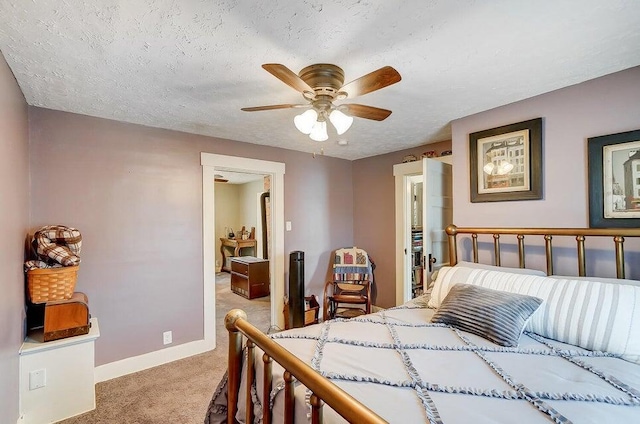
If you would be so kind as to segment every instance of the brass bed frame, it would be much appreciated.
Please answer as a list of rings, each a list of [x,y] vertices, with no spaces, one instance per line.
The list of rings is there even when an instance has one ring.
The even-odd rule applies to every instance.
[[[272,385],[272,362],[275,361],[285,369],[284,376],[285,387],[284,424],[292,424],[294,420],[294,396],[295,380],[299,381],[311,391],[311,420],[314,424],[322,422],[322,409],[324,402],[350,423],[385,423],[385,420],[306,364],[249,323],[243,310],[233,309],[225,316],[225,325],[229,333],[227,404],[227,423],[236,423],[238,393],[240,389],[243,354],[243,337],[247,337],[247,343],[246,422],[251,424],[254,420],[252,398],[250,390],[255,378],[254,350],[257,345],[264,353],[262,360],[264,365],[263,384],[264,389],[263,398],[268,400]],[[519,264],[520,269],[525,267],[525,236],[543,236],[544,240],[547,274],[553,276],[553,250],[552,241],[554,236],[575,237],[577,245],[578,276],[585,276],[586,268],[585,239],[593,237],[608,237],[613,238],[615,257],[616,274],[619,279],[625,278],[625,266],[624,247],[625,237],[640,237],[640,229],[531,228],[491,228],[469,227],[460,228],[450,224],[445,230],[448,236],[450,265],[458,264],[457,236],[462,234],[471,236],[472,243],[473,261],[478,263],[478,235],[491,235],[493,239],[495,265],[501,266],[501,254],[500,235],[515,235],[517,240]],[[263,406],[263,424],[272,424],[272,410]]]

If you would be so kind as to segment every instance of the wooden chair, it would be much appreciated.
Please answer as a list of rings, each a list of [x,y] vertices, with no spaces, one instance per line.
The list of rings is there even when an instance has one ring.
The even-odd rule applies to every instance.
[[[366,251],[357,247],[337,249],[334,255],[333,272],[333,279],[325,284],[324,292],[323,319],[344,318],[350,318],[371,312],[372,298],[373,273],[374,265]]]

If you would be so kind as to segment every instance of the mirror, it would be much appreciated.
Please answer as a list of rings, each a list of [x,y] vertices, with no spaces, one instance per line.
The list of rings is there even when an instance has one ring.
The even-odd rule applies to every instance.
[[[411,243],[411,255],[410,259],[411,279],[411,299],[423,294],[422,274],[423,270],[421,264],[423,252],[423,234],[422,230],[423,224],[423,175],[417,175],[409,177],[411,197],[410,197]]]
[[[412,230],[421,229],[422,227],[422,208],[423,190],[422,175],[418,176],[414,176],[410,177],[412,198],[411,205],[411,224]]]

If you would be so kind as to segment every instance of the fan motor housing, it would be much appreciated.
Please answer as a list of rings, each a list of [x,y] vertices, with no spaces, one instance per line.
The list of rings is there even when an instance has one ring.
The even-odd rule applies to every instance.
[[[315,95],[326,95],[335,98],[339,89],[344,85],[344,71],[339,67],[332,64],[314,64],[304,68],[298,73],[299,77],[315,90]]]

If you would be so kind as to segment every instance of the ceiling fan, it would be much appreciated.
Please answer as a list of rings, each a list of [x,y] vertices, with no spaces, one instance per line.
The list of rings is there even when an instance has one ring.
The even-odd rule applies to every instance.
[[[302,93],[308,104],[283,104],[242,108],[241,110],[250,112],[257,111],[292,108],[310,108],[294,118],[294,124],[302,133],[307,134],[315,141],[323,141],[328,139],[326,123],[327,119],[334,125],[338,134],[344,134],[350,127],[355,117],[379,121],[386,119],[392,111],[371,106],[350,103],[346,104],[334,105],[334,101],[354,98],[386,87],[401,81],[401,76],[392,66],[385,66],[348,83],[344,85],[344,71],[339,67],[332,64],[316,64],[305,67],[297,74],[281,64],[262,64],[263,68],[289,86]]]

